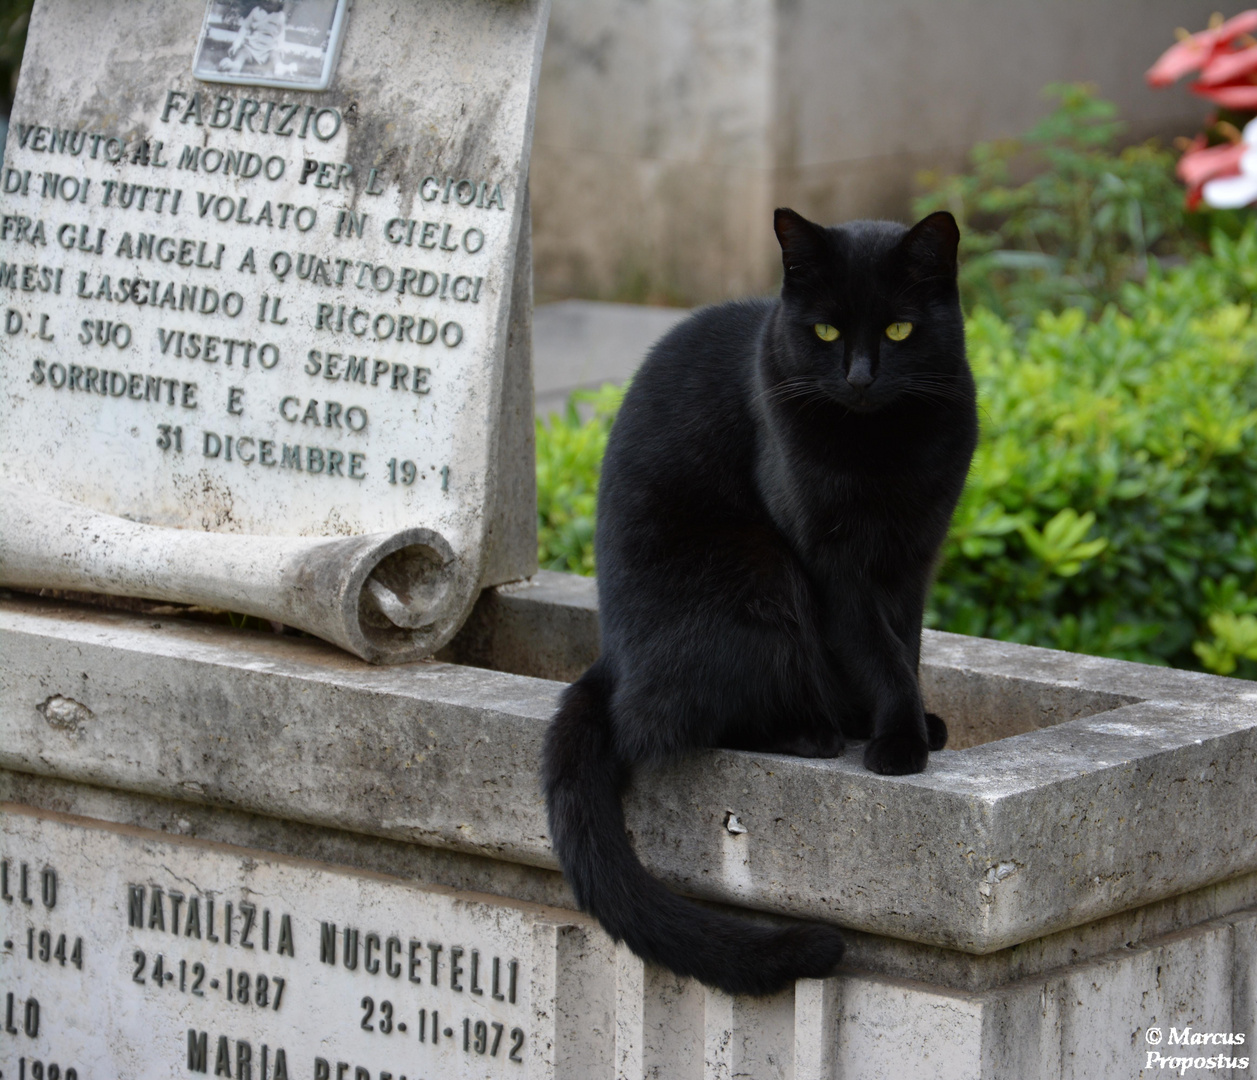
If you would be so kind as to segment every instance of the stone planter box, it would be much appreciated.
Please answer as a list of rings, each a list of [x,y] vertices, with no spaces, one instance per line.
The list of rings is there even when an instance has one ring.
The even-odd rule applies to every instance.
[[[1182,1047],[1170,1032],[1257,1032],[1257,686],[1250,683],[927,631],[921,671],[928,706],[948,719],[954,743],[916,777],[880,777],[862,770],[857,752],[829,762],[719,750],[635,778],[626,809],[642,860],[675,888],[705,900],[777,917],[823,918],[848,928],[851,944],[845,973],[766,1000],[728,998],[642,965],[575,912],[558,967],[580,985],[548,1075],[579,1077],[1084,1077],[1160,1075],[1148,1054],[1244,1056],[1245,1046]],[[374,669],[312,639],[243,632],[173,618],[115,613],[8,593],[0,600],[0,799],[568,909],[573,906],[550,851],[535,770],[540,741],[561,689],[598,651],[592,582],[544,572],[528,583],[489,591],[442,661]],[[1185,1075],[1257,1075],[1248,1061],[1241,1070],[1189,1069]],[[734,835],[724,825],[733,811],[748,831]]]

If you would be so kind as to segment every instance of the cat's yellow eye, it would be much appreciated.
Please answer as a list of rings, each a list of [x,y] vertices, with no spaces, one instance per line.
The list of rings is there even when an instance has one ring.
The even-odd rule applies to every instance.
[[[885,331],[887,337],[893,341],[901,341],[907,338],[911,333],[914,325],[910,322],[896,322],[889,325]]]
[[[831,342],[839,338],[840,334],[837,328],[831,325],[822,323],[814,324],[814,331],[820,339],[827,342]]]

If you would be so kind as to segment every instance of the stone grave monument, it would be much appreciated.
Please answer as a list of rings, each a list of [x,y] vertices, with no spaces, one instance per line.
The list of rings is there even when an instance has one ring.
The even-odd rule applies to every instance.
[[[1257,989],[1257,692],[1252,683],[926,632],[920,673],[927,706],[948,719],[953,741],[919,776],[881,777],[861,769],[859,752],[830,761],[721,750],[635,776],[625,813],[642,861],[673,888],[756,919],[820,918],[846,927],[851,949],[842,972],[763,999],[733,998],[640,962],[576,910],[551,853],[536,772],[541,739],[560,692],[599,652],[593,582],[534,570],[526,161],[545,0],[37,0],[0,187],[0,383],[0,986],[0,1080],[233,1077],[237,1080],[663,1080],[852,1080],[1254,1076]],[[198,621],[173,606],[114,611],[72,599],[85,591],[225,608],[307,630],[301,637]]]
[[[455,633],[483,585],[522,578],[535,568],[528,334],[527,164],[545,7],[541,2],[470,8],[454,0],[422,6],[314,0],[113,5],[48,1],[36,7],[0,185],[3,233],[0,458],[6,517],[0,537],[0,584],[75,589],[203,604],[283,622],[318,635],[368,660],[394,662],[430,655]]]

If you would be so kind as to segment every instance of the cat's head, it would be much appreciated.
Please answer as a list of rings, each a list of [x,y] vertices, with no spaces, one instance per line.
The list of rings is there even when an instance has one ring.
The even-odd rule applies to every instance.
[[[769,378],[774,383],[819,393],[856,413],[874,412],[901,402],[954,399],[955,381],[966,373],[963,322],[956,281],[959,230],[951,213],[935,212],[911,227],[887,221],[858,221],[827,229],[788,209],[777,209],[774,223],[783,258],[782,304],[771,349]]]

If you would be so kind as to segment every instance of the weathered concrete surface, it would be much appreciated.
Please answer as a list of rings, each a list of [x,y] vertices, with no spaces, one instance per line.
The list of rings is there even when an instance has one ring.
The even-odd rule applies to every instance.
[[[501,395],[496,426],[496,463],[493,472],[496,477],[492,506],[487,508],[485,543],[487,551],[483,580],[485,585],[515,581],[537,572],[536,472],[532,346],[533,338],[533,280],[530,201],[526,187],[518,244],[516,249]]]
[[[922,673],[933,705],[983,744],[935,755],[925,775],[897,780],[870,776],[850,761],[822,762],[717,751],[637,779],[627,810],[642,857],[674,886],[739,907],[828,918],[848,926],[851,945],[844,974],[761,1001],[730,998],[641,963],[575,916],[556,920],[536,947],[536,992],[552,1000],[555,1077],[900,1077],[908,1073],[989,1080],[1145,1075],[1149,1028],[1252,1032],[1257,1024],[1257,871],[1252,852],[1253,686],[1239,682],[932,633]],[[534,775],[537,747],[560,683],[434,662],[372,670],[317,642],[12,597],[0,598],[0,798],[249,847],[565,907],[572,901],[549,856]],[[494,590],[456,646],[528,671],[580,668],[598,652],[590,582],[543,574],[532,584]],[[731,808],[750,830],[735,837],[722,827]],[[1162,1043],[1166,1056],[1201,1053]],[[962,722],[983,706],[981,724]]]
[[[599,656],[600,644],[595,580],[578,575],[541,571],[531,579],[482,592],[468,620],[453,641],[439,655],[439,659],[511,673],[567,682],[575,680]]]
[[[837,1076],[874,1080],[895,1080],[908,1074],[976,1080],[1097,1080],[1104,1077],[1152,1077],[1164,1075],[1252,1077],[1257,1073],[1249,989],[1257,967],[1251,944],[1257,915],[1251,911],[1114,951],[1089,962],[1073,962],[1067,969],[979,994],[960,993],[921,983],[858,974],[838,979]],[[1149,1052],[1190,1060],[1217,1054],[1244,1061],[1243,1067],[1169,1068],[1148,1060]],[[1190,1027],[1190,1032],[1247,1035],[1241,1044],[1173,1044]]]
[[[626,805],[642,859],[670,883],[699,896],[769,912],[828,919],[866,932],[984,954],[1257,870],[1257,811],[1246,797],[1257,774],[1257,690],[1247,683],[933,634],[928,661],[1023,687],[1033,702],[1070,689],[1137,698],[1139,703],[932,758],[926,774],[901,778],[878,777],[859,768],[858,755],[827,762],[719,750],[637,778]],[[561,687],[557,683],[431,662],[386,671],[372,670],[315,642],[87,611],[13,598],[0,603],[0,767],[221,806],[541,867],[553,867],[535,775],[540,739]],[[729,809],[749,830],[735,838],[722,827]],[[562,618],[589,618],[569,603]]]
[[[540,1075],[577,1080],[669,1077],[720,1080],[739,1075],[821,1080],[929,1075],[979,1080],[1056,1080],[1165,1074],[1144,1068],[1148,1050],[1199,1057],[1202,1049],[1174,1044],[1172,1032],[1253,1032],[1253,986],[1257,978],[1257,911],[1187,922],[1174,932],[1118,945],[1101,954],[1075,957],[1066,965],[978,993],[951,990],[934,979],[902,979],[848,966],[839,977],[822,981],[800,980],[792,989],[766,999],[731,998],[646,964],[611,943],[585,916],[533,907],[530,990],[553,1004],[540,1019]],[[153,866],[127,878],[156,883],[177,864],[189,882],[207,874],[206,864],[236,857],[245,876],[259,880],[321,872],[321,867],[254,849],[213,844],[90,820],[65,818],[11,805],[0,808],[4,828],[21,833],[31,818],[68,833],[84,833],[83,852],[100,847],[112,833]],[[419,889],[397,880],[414,867],[403,860],[388,873],[347,873],[344,864],[326,869],[364,896],[400,891],[417,894],[401,921],[410,929],[432,882]],[[83,903],[73,861],[52,841],[39,851],[59,871],[59,911]],[[455,893],[467,915],[479,908],[513,919],[528,905]],[[1187,1071],[1185,1075],[1254,1076],[1248,1044],[1212,1047],[1208,1051],[1250,1057],[1248,1069]],[[379,902],[361,907],[368,928],[381,930]],[[53,967],[53,984],[40,998],[46,1006],[67,989]],[[400,987],[360,972],[366,991]],[[159,943],[162,931],[146,927],[136,932]],[[106,904],[117,896],[117,888],[95,890]],[[9,844],[5,855],[20,860],[28,853]],[[274,908],[278,893],[269,887],[262,902]],[[1148,1032],[1158,1027],[1163,1042],[1150,1045]],[[224,885],[222,872],[210,875],[216,889]],[[21,931],[23,912],[11,924]]]

